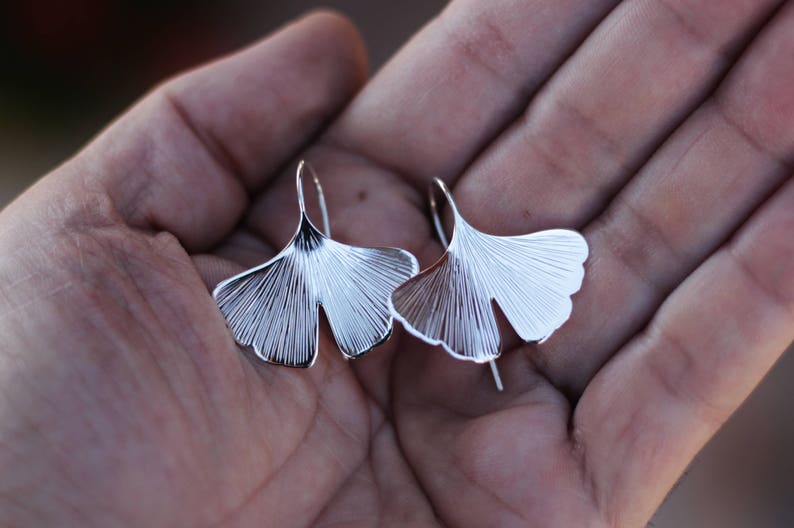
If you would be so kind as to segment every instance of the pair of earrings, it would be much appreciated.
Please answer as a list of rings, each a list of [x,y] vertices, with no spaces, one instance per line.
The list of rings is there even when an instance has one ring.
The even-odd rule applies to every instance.
[[[429,192],[432,217],[438,237],[447,250],[439,260],[420,274],[417,259],[405,250],[393,248],[367,248],[345,245],[331,239],[327,209],[319,178],[303,160],[298,166],[296,178],[300,218],[294,237],[280,253],[265,263],[221,282],[212,293],[238,344],[251,348],[265,362],[294,367],[310,367],[317,357],[319,322],[318,304],[322,306],[334,338],[346,358],[358,358],[389,338],[395,317],[412,334],[430,344],[440,345],[455,358],[490,364],[498,390],[503,388],[494,361],[500,354],[500,337],[493,306],[494,301],[518,335],[526,342],[542,342],[567,320],[572,310],[571,296],[581,288],[588,249],[585,239],[576,231],[553,229],[520,236],[495,236],[480,232],[466,222],[460,214],[445,183],[435,178]],[[307,217],[303,192],[303,173],[310,172],[317,192],[324,230],[320,231]],[[440,220],[434,189],[440,189],[452,212],[455,227],[448,242]]]

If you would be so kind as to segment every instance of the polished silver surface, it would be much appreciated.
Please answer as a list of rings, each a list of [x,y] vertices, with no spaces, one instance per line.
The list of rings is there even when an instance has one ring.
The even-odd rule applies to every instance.
[[[294,367],[310,367],[317,357],[319,316],[318,305],[322,307],[339,348],[347,358],[359,357],[387,339],[392,332],[393,320],[388,307],[389,297],[395,288],[418,272],[418,263],[411,253],[395,248],[367,248],[345,245],[331,239],[328,218],[323,193],[316,175],[312,173],[322,212],[325,235],[313,225],[306,213],[303,195],[302,175],[310,167],[301,161],[297,173],[297,183],[300,219],[296,233],[286,248],[268,262],[224,281],[215,288],[213,295],[238,343],[252,347],[257,356],[270,363]]]
[[[588,255],[588,244],[579,233],[570,230],[554,229],[518,236],[498,236],[482,233],[467,223],[459,213],[449,190],[441,180],[435,179],[434,184],[440,188],[448,201],[454,218],[454,230],[446,252],[436,263],[395,290],[391,298],[391,311],[410,333],[431,344],[443,346],[451,355],[459,359],[483,363],[492,361],[500,355],[500,337],[492,302],[496,303],[523,341],[544,341],[569,318],[572,308],[571,295],[580,289],[584,275],[583,264]],[[435,198],[431,190],[431,201],[436,229],[443,244],[448,245],[436,210]],[[499,387],[498,373],[492,362],[492,371]]]

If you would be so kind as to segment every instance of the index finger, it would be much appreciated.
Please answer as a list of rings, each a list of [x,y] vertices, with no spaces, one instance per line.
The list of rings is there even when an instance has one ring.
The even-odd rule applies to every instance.
[[[434,177],[448,178],[460,172],[469,162],[500,130],[523,110],[529,98],[618,1],[614,0],[593,0],[586,2],[571,0],[551,0],[484,2],[480,0],[456,0],[414,37],[358,95],[325,137],[326,142],[363,157],[376,167],[404,175],[416,183],[427,184]]]

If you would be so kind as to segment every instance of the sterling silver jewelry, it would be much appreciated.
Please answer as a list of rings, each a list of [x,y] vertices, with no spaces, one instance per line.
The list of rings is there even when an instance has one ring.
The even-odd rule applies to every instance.
[[[302,161],[298,166],[296,175],[300,220],[295,235],[284,249],[268,262],[221,282],[214,290],[213,295],[237,342],[253,348],[255,354],[266,362],[293,367],[310,367],[317,357],[319,316],[318,305],[322,307],[338,346],[346,358],[357,358],[388,339],[393,329],[393,320],[388,307],[390,295],[396,287],[418,272],[418,260],[409,252],[394,248],[367,248],[345,245],[331,239],[328,215],[322,188],[316,175],[309,165]],[[304,201],[302,179],[307,168],[311,173],[316,189],[323,220],[324,234],[308,219]]]
[[[482,363],[489,362],[498,390],[503,388],[494,360],[500,356],[501,341],[492,303],[496,303],[519,336],[526,342],[543,342],[568,319],[572,310],[571,296],[580,289],[584,275],[583,264],[588,255],[588,246],[583,236],[572,230],[554,229],[518,236],[495,236],[478,231],[461,216],[446,185],[436,177],[430,187],[429,196],[435,230],[446,251],[437,262],[396,289],[391,296],[390,310],[409,332],[430,344],[440,345],[455,358]],[[441,189],[452,211],[454,222],[452,238],[448,243],[439,218],[433,185]]]

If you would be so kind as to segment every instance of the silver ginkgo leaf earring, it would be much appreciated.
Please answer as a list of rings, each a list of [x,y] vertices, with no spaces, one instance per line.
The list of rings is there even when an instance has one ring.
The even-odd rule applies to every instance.
[[[489,362],[498,388],[503,389],[494,361],[500,354],[500,337],[492,302],[496,303],[519,336],[526,342],[541,342],[546,339],[569,318],[572,308],[571,296],[580,289],[584,275],[583,264],[588,255],[588,246],[583,236],[573,230],[555,229],[518,236],[495,236],[478,231],[461,216],[446,185],[436,177],[429,192],[433,220],[438,236],[447,250],[437,262],[396,289],[391,296],[391,312],[409,332],[428,343],[441,346],[455,358],[482,363]],[[454,222],[452,239],[448,244],[438,214],[433,184],[441,189],[452,211]]]
[[[287,246],[268,262],[221,282],[214,290],[213,295],[237,342],[252,347],[257,356],[270,363],[294,367],[310,367],[317,357],[320,304],[326,315],[330,328],[341,351],[348,358],[358,357],[385,341],[393,330],[393,320],[387,305],[393,289],[418,272],[418,264],[412,253],[396,248],[367,248],[345,245],[331,239],[328,216],[323,193],[317,176],[304,161],[298,165],[296,180],[300,215],[297,231]],[[323,217],[324,233],[314,226],[306,214],[302,182],[303,173],[307,169],[311,171]]]

